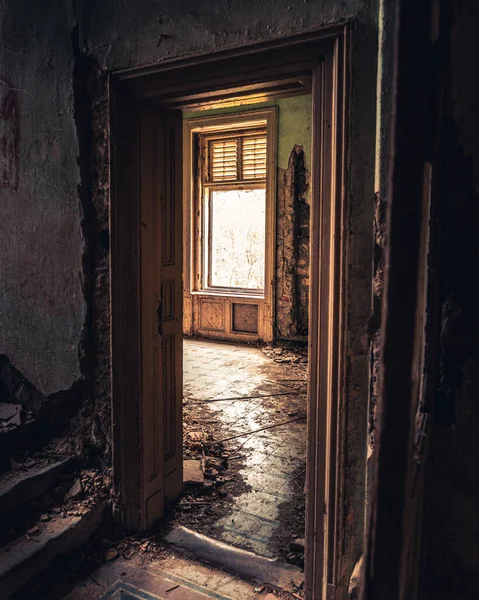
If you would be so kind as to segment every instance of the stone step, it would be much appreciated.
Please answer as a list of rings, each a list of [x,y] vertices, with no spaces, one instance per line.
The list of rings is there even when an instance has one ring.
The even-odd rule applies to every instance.
[[[0,402],[0,473],[9,469],[9,459],[13,453],[27,448],[31,449],[35,442],[39,436],[39,424],[32,416],[30,412],[23,409],[21,405]]]
[[[47,464],[42,463],[33,464],[24,470],[12,471],[0,475],[0,521],[4,521],[18,506],[40,496],[48,490],[57,480],[60,475],[66,471],[71,462],[69,459],[65,459]]]
[[[101,503],[90,509],[80,516],[55,517],[51,521],[41,524],[33,531],[28,532],[0,549],[0,600],[8,600],[33,577],[45,569],[53,560],[61,555],[85,544],[102,522],[105,507],[106,503]]]
[[[199,560],[220,568],[224,571],[251,581],[261,584],[268,584],[278,589],[293,592],[304,583],[304,575],[298,567],[289,564],[285,564],[223,543],[181,526],[177,526],[165,537],[166,541],[177,548],[184,550],[193,555]]]

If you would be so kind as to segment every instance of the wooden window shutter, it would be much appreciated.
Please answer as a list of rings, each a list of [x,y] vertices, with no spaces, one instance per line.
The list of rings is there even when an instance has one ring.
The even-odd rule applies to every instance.
[[[264,179],[266,176],[266,157],[267,143],[266,136],[256,137],[245,137],[242,141],[242,175],[244,180]]]
[[[212,141],[210,147],[210,166],[209,173],[211,181],[225,181],[236,180],[238,177],[238,140],[235,138],[223,140]]]

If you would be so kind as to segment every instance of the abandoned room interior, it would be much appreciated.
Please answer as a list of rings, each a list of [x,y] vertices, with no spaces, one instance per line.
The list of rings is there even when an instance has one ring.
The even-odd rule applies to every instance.
[[[343,0],[247,0],[42,1],[6,0],[0,12],[0,600],[193,600],[207,597],[222,600],[477,600],[479,596],[479,403],[479,287],[477,222],[479,217],[479,86],[475,75],[479,10],[474,0]]]
[[[311,154],[311,94],[280,98],[270,103],[252,104],[238,108],[234,106],[183,114],[185,157],[183,161],[184,183],[184,329],[183,359],[184,435],[184,484],[197,481],[218,486],[219,504],[184,497],[183,504],[188,514],[179,520],[209,533],[213,537],[270,558],[280,556],[301,565],[304,561],[304,540],[308,306],[309,278],[309,169]],[[201,458],[214,452],[206,461],[201,474]],[[281,182],[276,186],[277,172]]]

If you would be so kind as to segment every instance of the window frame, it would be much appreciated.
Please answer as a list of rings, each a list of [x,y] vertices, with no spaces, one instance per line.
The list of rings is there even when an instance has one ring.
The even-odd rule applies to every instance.
[[[196,212],[199,222],[196,228],[199,233],[197,244],[197,251],[200,258],[198,266],[199,272],[199,278],[198,291],[208,293],[219,293],[234,296],[242,296],[246,295],[264,298],[266,282],[266,261],[267,248],[266,235],[268,218],[267,217],[268,175],[271,167],[268,163],[268,132],[265,124],[261,127],[241,127],[234,129],[219,130],[213,133],[199,133],[199,148],[198,167],[196,175],[196,184],[198,191]],[[262,189],[266,190],[265,199],[265,239],[263,285],[260,289],[231,286],[213,285],[212,280],[212,245],[213,241],[212,204],[212,192],[218,191],[243,190],[253,190]],[[211,143],[222,140],[233,139],[238,140],[237,150],[237,178],[215,181],[212,176]],[[245,137],[264,136],[266,140],[266,176],[255,179],[243,179],[243,168],[242,145]]]
[[[264,109],[213,116],[197,117],[185,120],[188,139],[184,140],[188,145],[189,164],[184,175],[191,178],[190,186],[185,185],[186,197],[186,210],[189,215],[189,224],[190,232],[185,233],[191,244],[187,259],[190,263],[185,269],[185,289],[190,295],[229,297],[239,299],[249,298],[264,302],[267,307],[266,325],[273,332],[274,306],[274,287],[276,263],[276,199],[277,139],[277,107],[269,107]],[[257,189],[262,187],[266,189],[265,246],[265,273],[263,290],[212,286],[208,285],[205,276],[205,259],[202,240],[204,230],[204,215],[203,200],[205,187],[211,190],[220,189]],[[208,181],[206,175],[209,152],[202,145],[207,141],[237,137],[241,134],[251,136],[260,132],[266,135],[267,144],[266,153],[266,177],[259,179],[216,181]]]

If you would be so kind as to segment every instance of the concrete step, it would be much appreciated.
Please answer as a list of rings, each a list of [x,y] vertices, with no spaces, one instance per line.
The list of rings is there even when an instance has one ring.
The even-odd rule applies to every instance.
[[[199,560],[220,568],[225,571],[257,583],[270,585],[278,589],[293,592],[304,583],[304,575],[298,567],[272,560],[218,541],[181,526],[177,526],[166,536],[165,541],[193,555]]]
[[[0,473],[9,469],[9,457],[17,451],[32,447],[39,434],[39,428],[38,423],[32,416],[30,412],[23,409],[21,405],[0,402]]]
[[[0,520],[3,521],[20,505],[40,496],[48,490],[56,481],[61,474],[65,472],[71,462],[69,459],[65,459],[47,464],[42,463],[38,464],[34,464],[24,470],[12,471],[0,475]]]
[[[35,531],[26,533],[0,549],[0,600],[8,600],[33,577],[41,572],[56,558],[63,554],[83,545],[93,534],[101,523],[106,503],[101,503],[90,509],[80,516],[55,517],[49,522],[41,523]]]

